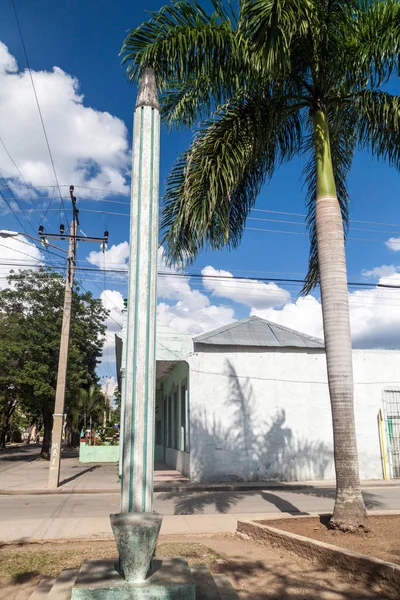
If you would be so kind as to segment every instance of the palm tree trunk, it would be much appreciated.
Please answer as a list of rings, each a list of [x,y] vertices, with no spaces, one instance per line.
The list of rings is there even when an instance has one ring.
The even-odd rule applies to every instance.
[[[330,523],[331,527],[347,531],[354,531],[361,527],[367,527],[367,516],[360,485],[353,399],[353,374],[346,263],[342,217],[336,191],[331,155],[327,115],[323,109],[318,109],[313,115],[317,178],[316,203],[316,227],[318,248],[319,270],[328,380],[333,424],[334,454],[336,477],[336,498],[334,510]]]

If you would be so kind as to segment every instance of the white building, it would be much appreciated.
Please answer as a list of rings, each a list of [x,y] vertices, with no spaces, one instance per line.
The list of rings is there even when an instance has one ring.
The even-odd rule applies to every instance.
[[[323,341],[256,317],[251,317],[196,337],[175,333],[165,327],[157,328],[156,460],[180,471],[197,482],[276,480],[290,481],[334,478],[332,443],[332,426]],[[400,350],[353,350],[356,425],[361,479],[378,479],[383,477],[386,463],[388,477],[400,477]],[[382,428],[379,421],[380,410],[383,417]]]

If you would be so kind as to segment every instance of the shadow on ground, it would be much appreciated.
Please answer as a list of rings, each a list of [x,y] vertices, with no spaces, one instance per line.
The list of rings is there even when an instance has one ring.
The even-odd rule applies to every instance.
[[[335,600],[386,600],[398,598],[397,592],[388,590],[386,594],[372,580],[356,581],[341,572],[337,573],[326,567],[311,564],[307,567],[301,566],[301,573],[295,557],[286,554],[282,564],[268,566],[265,561],[253,561],[245,562],[239,557],[224,565],[222,570],[229,578],[243,600],[299,600],[312,599]],[[290,566],[290,562],[294,563],[294,567]]]
[[[323,498],[335,499],[335,490],[327,488],[322,489],[314,488],[299,490],[290,489],[289,487],[281,490],[286,497],[283,497],[277,493],[261,490],[237,492],[218,491],[212,492],[207,492],[203,491],[199,492],[165,492],[158,495],[157,500],[162,502],[167,501],[174,501],[174,515],[183,515],[202,514],[205,512],[215,512],[223,514],[229,513],[240,501],[256,496],[268,503],[274,505],[281,513],[289,513],[295,515],[305,515],[310,514],[301,510],[296,504],[296,496],[300,499],[301,495],[313,496]],[[367,509],[376,509],[383,508],[384,504],[381,501],[377,500],[375,495],[369,492],[363,492],[364,499]],[[260,509],[256,512],[271,512],[269,506],[260,504]],[[288,493],[294,494],[290,501],[287,497]],[[205,511],[208,507],[212,508],[212,511]]]
[[[66,479],[62,480],[59,484],[60,487],[72,481],[77,479],[83,475],[92,472],[100,467],[100,465],[94,465],[81,471]]]
[[[352,575],[342,570],[333,570],[331,564],[325,560],[314,562],[273,546],[257,544],[253,541],[235,537],[228,540],[209,540],[208,545],[222,556],[223,560],[212,565],[212,570],[225,573],[229,578],[242,600],[300,600],[311,599],[334,600],[385,600],[398,598],[398,590],[389,588],[383,592],[372,577],[362,579],[363,575],[358,572]]]

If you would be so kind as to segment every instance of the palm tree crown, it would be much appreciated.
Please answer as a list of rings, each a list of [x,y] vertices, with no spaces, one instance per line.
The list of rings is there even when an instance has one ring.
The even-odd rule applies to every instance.
[[[162,92],[161,105],[163,118],[170,125],[193,125],[201,118],[208,117],[200,125],[189,149],[177,161],[167,181],[162,222],[163,242],[171,261],[188,263],[205,245],[217,250],[224,246],[236,247],[241,239],[247,216],[254,204],[262,184],[271,177],[279,165],[299,154],[306,157],[303,173],[307,191],[308,219],[311,239],[310,268],[304,289],[308,292],[318,280],[315,224],[316,168],[314,146],[313,114],[321,107],[327,114],[335,182],[343,218],[346,225],[349,199],[346,180],[356,148],[368,148],[377,157],[399,167],[399,98],[380,90],[398,64],[400,21],[400,6],[397,1],[313,0],[242,0],[238,16],[214,0],[214,12],[208,15],[196,1],[184,0],[164,7],[147,22],[129,33],[122,50],[129,77],[134,80],[146,64],[154,69]]]

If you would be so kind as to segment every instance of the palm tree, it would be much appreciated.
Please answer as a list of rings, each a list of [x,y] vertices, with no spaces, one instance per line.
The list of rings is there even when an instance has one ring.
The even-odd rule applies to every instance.
[[[218,1],[213,0],[213,11],[210,15],[194,0],[181,0],[152,13],[151,19],[129,33],[121,50],[130,81],[136,81],[146,67],[154,70],[161,94],[162,117],[169,126],[192,126],[202,119],[189,149],[178,159],[167,180],[162,221],[163,240],[170,262],[187,263],[193,260],[202,248],[234,248],[239,244],[249,211],[253,207],[260,189],[280,165],[296,156],[307,157],[303,173],[307,191],[308,223],[311,241],[309,271],[305,281],[304,294],[320,284],[330,398],[332,411],[337,491],[331,526],[347,531],[367,526],[365,505],[361,494],[354,418],[352,360],[344,237],[346,228],[349,199],[346,180],[356,149],[368,149],[378,158],[400,167],[400,98],[381,90],[398,66],[400,9],[399,0],[241,0],[238,14]]]
[[[78,397],[76,406],[72,416],[73,420],[73,424],[78,430],[83,425],[85,432],[88,426],[90,432],[90,443],[92,443],[92,428],[101,424],[105,402],[105,398],[100,388],[97,384],[93,384],[87,389],[81,389]]]

